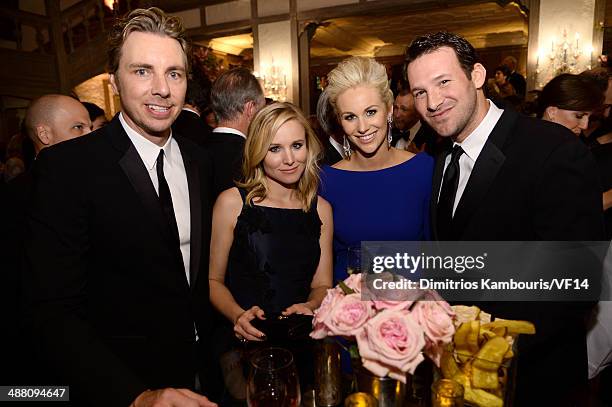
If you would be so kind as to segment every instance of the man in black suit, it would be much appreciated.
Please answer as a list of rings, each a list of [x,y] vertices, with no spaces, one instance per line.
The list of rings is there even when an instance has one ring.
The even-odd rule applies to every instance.
[[[194,71],[188,80],[185,101],[181,112],[175,121],[172,126],[173,130],[203,147],[212,130],[201,115],[208,110],[210,103],[210,94],[211,84],[209,79],[200,71]]]
[[[19,305],[21,298],[22,261],[24,238],[24,226],[27,214],[27,209],[32,189],[32,171],[28,169],[6,184],[4,193],[0,193],[0,222],[3,226],[0,241],[0,260],[2,264],[0,272],[0,320],[5,321],[7,327],[10,327],[0,339],[0,350],[3,367],[0,371],[0,384],[16,383],[32,383],[33,378],[27,377],[32,369],[29,362],[23,359],[29,357],[25,340],[18,329],[19,313]],[[92,124],[87,110],[78,100],[64,95],[48,94],[33,100],[28,107],[24,121],[24,129],[32,143],[36,155],[44,148],[90,133]]]
[[[407,84],[401,88],[395,99],[393,105],[393,109],[392,146],[405,150],[412,144],[421,128],[420,118],[415,108],[414,99]],[[416,150],[420,150],[422,143],[415,146]]]
[[[197,373],[205,356],[210,321],[207,273],[211,201],[209,192],[211,169],[206,157],[195,145],[171,132],[171,125],[181,110],[185,93],[188,68],[184,30],[179,19],[166,15],[160,8],[136,9],[113,28],[109,43],[109,63],[110,83],[121,99],[122,112],[106,126],[86,137],[68,141],[42,151],[36,162],[33,200],[28,223],[24,288],[27,302],[26,325],[37,338],[36,352],[54,376],[48,381],[70,386],[70,397],[80,405],[111,406],[215,406],[207,398],[194,392],[198,384]],[[201,388],[205,390],[206,379],[200,375]]]
[[[485,98],[482,88],[486,78],[485,68],[479,63],[474,49],[464,38],[448,33],[438,33],[416,38],[406,52],[407,74],[419,114],[440,136],[452,138],[454,151],[439,156],[434,174],[431,210],[433,236],[440,240],[493,241],[572,241],[602,240],[602,205],[594,161],[590,153],[571,132],[559,125],[523,116],[511,110],[502,110]],[[519,338],[517,405],[573,405],[572,392],[587,382],[586,332],[584,320],[592,308],[592,303],[497,303],[484,304],[485,310],[500,318],[531,320],[536,325],[537,335]]]
[[[508,67],[511,73],[508,77],[508,81],[512,86],[515,90],[516,94],[521,101],[525,99],[526,93],[526,79],[517,70],[518,62],[516,58],[512,56],[508,56],[503,59],[501,64]]]
[[[215,197],[224,190],[234,186],[234,182],[240,178],[244,144],[247,136],[249,125],[255,115],[265,104],[265,99],[260,84],[248,69],[240,67],[229,70],[223,73],[214,81],[211,92],[211,100],[212,108],[218,119],[218,125],[206,141],[205,146],[212,158],[215,172],[214,193]]]

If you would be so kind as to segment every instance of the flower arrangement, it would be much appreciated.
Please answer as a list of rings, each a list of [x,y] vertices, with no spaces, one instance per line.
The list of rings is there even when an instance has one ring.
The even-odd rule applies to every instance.
[[[313,319],[313,330],[310,335],[313,339],[322,339],[329,336],[339,336],[353,338],[356,342],[362,366],[377,376],[387,376],[405,383],[407,373],[413,374],[416,368],[424,359],[423,353],[439,366],[444,346],[452,341],[455,330],[453,320],[455,315],[452,309],[435,291],[427,290],[418,293],[418,301],[390,301],[362,300],[362,274],[352,274],[337,286],[329,290]]]

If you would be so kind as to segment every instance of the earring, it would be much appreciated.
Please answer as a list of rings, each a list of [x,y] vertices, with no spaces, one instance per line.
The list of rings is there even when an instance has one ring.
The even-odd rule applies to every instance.
[[[347,137],[344,134],[343,143],[343,149],[345,154],[345,158],[349,160],[352,153],[351,147]]]
[[[388,127],[387,140],[388,148],[391,148],[392,140],[393,136],[392,135],[392,121],[393,123],[392,117],[388,117]]]

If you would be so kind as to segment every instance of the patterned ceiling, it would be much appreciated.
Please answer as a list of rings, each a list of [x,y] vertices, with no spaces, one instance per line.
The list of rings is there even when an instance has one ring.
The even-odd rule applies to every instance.
[[[503,7],[495,2],[453,7],[415,14],[391,16],[364,16],[334,19],[322,23],[317,29],[311,44],[311,58],[331,58],[352,55],[385,56],[402,54],[405,48],[415,36],[430,32],[445,31],[455,32],[465,37],[477,48],[527,44],[528,18],[522,14],[516,6],[510,4]]]

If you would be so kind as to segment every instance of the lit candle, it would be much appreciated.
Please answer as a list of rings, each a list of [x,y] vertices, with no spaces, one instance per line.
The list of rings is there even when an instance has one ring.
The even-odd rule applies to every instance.
[[[578,51],[579,45],[580,34],[577,31],[575,35],[576,43],[576,48]]]

